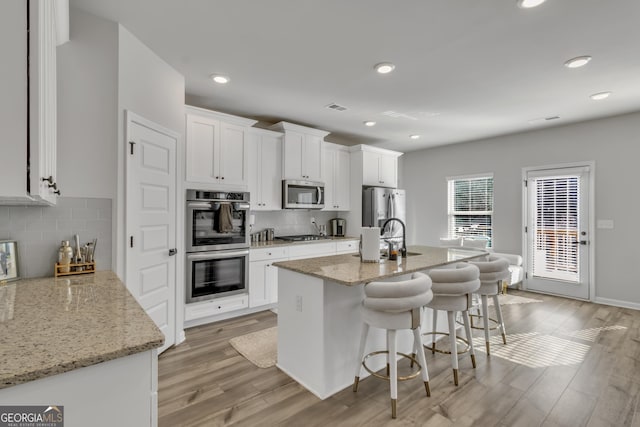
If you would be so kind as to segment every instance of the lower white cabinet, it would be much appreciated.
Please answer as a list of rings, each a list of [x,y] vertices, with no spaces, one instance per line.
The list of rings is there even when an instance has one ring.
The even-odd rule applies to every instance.
[[[340,241],[336,242],[336,254],[344,254],[358,252],[359,250],[359,241],[357,240],[350,240],[348,241]]]
[[[241,294],[224,298],[219,298],[195,303],[187,304],[185,307],[185,321],[187,322],[224,313],[241,309],[248,307],[248,294]]]
[[[297,244],[289,246],[277,246],[270,248],[251,249],[250,254],[249,295],[249,307],[253,308],[277,303],[278,285],[278,268],[273,266],[274,262],[349,253],[358,251],[358,240],[340,240],[306,244]]]
[[[249,307],[253,308],[277,302],[278,268],[272,265],[273,262],[288,260],[289,248],[285,246],[265,249],[252,249],[250,252],[249,294]]]

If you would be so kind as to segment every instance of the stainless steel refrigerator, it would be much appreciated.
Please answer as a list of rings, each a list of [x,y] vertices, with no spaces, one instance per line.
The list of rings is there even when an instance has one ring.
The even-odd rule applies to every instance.
[[[406,207],[405,190],[377,187],[363,188],[363,211],[362,225],[370,227],[382,227],[386,220],[390,218],[397,218],[406,223]],[[388,224],[385,237],[402,238],[402,228],[398,222],[394,221]]]

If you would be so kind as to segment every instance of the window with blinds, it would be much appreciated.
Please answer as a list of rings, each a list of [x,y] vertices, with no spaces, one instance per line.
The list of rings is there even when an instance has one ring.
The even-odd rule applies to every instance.
[[[478,177],[461,177],[448,179],[448,206],[449,228],[449,238],[467,237],[472,238],[486,238],[488,242],[488,248],[492,246],[493,187],[493,176],[482,176]]]
[[[534,276],[575,282],[579,281],[578,262],[579,250],[578,246],[579,206],[579,192],[580,181],[578,176],[564,176],[562,177],[546,177],[533,180],[535,192],[534,221],[534,242],[533,272]]]

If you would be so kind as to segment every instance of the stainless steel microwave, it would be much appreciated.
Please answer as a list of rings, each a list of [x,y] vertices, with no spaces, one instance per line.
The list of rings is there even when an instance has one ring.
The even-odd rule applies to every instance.
[[[324,208],[324,198],[325,184],[322,182],[299,180],[283,180],[283,192],[282,201],[284,209],[320,209]]]

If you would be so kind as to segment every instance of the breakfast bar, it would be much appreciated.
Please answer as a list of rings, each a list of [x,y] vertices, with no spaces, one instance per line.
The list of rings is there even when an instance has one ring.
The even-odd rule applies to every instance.
[[[425,271],[452,263],[480,258],[488,254],[481,250],[419,246],[409,246],[407,256],[397,261],[389,261],[382,259],[380,263],[362,263],[358,254],[348,254],[273,263],[279,268],[278,279],[278,367],[318,397],[324,399],[352,384],[358,354],[358,346],[362,325],[360,305],[364,295],[363,284],[373,281],[397,281],[407,279],[411,273]],[[373,329],[370,334],[366,352],[386,347],[384,331]],[[412,338],[410,332],[398,333],[398,352],[411,352]],[[382,359],[378,365],[372,364],[375,369],[382,368]]]

